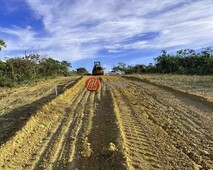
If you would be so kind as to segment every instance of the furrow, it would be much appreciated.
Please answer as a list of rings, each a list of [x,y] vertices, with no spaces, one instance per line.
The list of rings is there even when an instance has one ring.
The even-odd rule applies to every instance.
[[[76,116],[70,124],[66,134],[66,138],[64,140],[62,145],[63,147],[61,151],[59,159],[56,160],[55,163],[54,169],[65,168],[69,167],[68,166],[68,163],[72,161],[75,151],[78,134],[80,129],[82,125],[83,117],[85,116],[84,112],[85,106],[87,103],[88,98],[90,94],[88,91],[82,101],[80,101],[78,107],[74,110],[74,114],[76,114]]]
[[[119,110],[120,116],[121,119],[126,121],[122,121],[122,126],[124,130],[124,135],[127,149],[127,154],[131,162],[131,166],[135,168],[136,169],[143,169],[156,168],[161,169],[162,167],[161,162],[158,161],[155,150],[152,143],[149,139],[149,136],[146,135],[146,130],[141,126],[142,122],[137,121],[139,120],[135,116],[134,117],[135,113],[134,111],[126,100],[126,96],[122,95],[122,91],[115,91],[112,93],[116,93],[115,99],[116,99]],[[151,151],[151,154],[147,155],[145,151],[148,148],[150,153]],[[143,148],[141,153],[139,150],[138,152],[138,148]],[[136,134],[141,134],[141,130],[143,131],[142,135],[138,135]],[[141,128],[136,128],[136,126],[138,126]],[[129,142],[132,145],[128,145]],[[126,133],[127,131],[131,133]],[[137,145],[137,149],[135,148]]]
[[[211,148],[212,138],[211,134],[212,134],[210,123],[208,123],[208,120],[205,115],[210,115],[210,113],[205,113],[204,116],[200,116],[199,110],[195,109],[186,104],[176,96],[165,89],[161,89],[152,85],[144,83],[132,83],[132,89],[139,89],[138,93],[144,95],[143,99],[138,104],[142,105],[149,119],[155,124],[163,129],[171,137],[173,146],[180,150],[189,158],[194,162],[195,162],[195,166],[201,166],[208,169],[212,166],[212,160],[211,154],[205,156],[204,152],[212,153],[213,148]],[[133,94],[138,101],[142,98],[136,94]],[[187,102],[193,105],[193,100]],[[168,95],[171,98],[167,98]],[[205,161],[202,161],[204,157]],[[131,89],[128,90],[131,91]]]
[[[49,158],[44,156],[47,151],[54,145],[52,141],[57,141],[58,136],[60,136],[60,129],[64,129],[60,125],[66,122],[65,118],[67,112],[70,107],[70,103],[74,101],[76,96],[78,95],[81,89],[83,89],[82,83],[84,80],[82,79],[72,87],[66,91],[62,94],[61,94],[53,100],[46,104],[33,116],[29,120],[23,128],[17,132],[15,136],[6,143],[0,147],[1,152],[0,159],[1,166],[4,170],[9,168],[14,169],[14,168],[21,169],[31,169],[35,168],[37,162],[43,158],[48,160]],[[53,156],[49,156],[54,158],[54,153]]]
[[[77,114],[75,111],[79,104],[80,103],[82,102],[86,94],[86,93],[85,89],[83,92],[80,92],[79,96],[78,96],[66,111],[66,113],[63,119],[58,127],[56,131],[52,136],[52,137],[49,141],[46,148],[45,149],[36,165],[35,169],[40,168],[47,168],[51,169],[52,166],[55,161],[55,157],[57,157],[57,154],[60,153],[61,148],[66,137],[66,134],[69,128],[69,126],[73,121],[77,115]]]

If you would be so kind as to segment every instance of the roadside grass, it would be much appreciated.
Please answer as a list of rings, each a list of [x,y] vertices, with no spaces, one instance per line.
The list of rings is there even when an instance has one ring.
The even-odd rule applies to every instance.
[[[146,79],[152,82],[167,86],[190,93],[205,97],[212,101],[213,101],[213,75],[204,76],[196,75],[182,75],[162,74],[142,74],[144,75],[139,75],[140,78]]]
[[[19,108],[20,107],[31,103],[51,94],[54,94],[55,85],[59,88],[67,84],[72,81],[76,80],[81,76],[71,76],[67,77],[58,77],[54,79],[50,79],[37,82],[33,84],[26,84],[22,86],[9,88],[5,88],[5,87],[0,89],[0,104],[1,102],[0,109],[0,115],[5,114],[9,112],[15,108]]]
[[[64,82],[70,79],[70,78],[81,77],[77,75],[70,75],[72,76],[63,77],[59,76],[61,77],[55,77],[43,78],[39,79],[34,82],[30,82],[23,84],[25,83],[18,85],[17,85],[13,87],[6,87],[8,86],[2,87],[0,85],[0,94],[7,92],[5,93],[16,91],[20,89],[24,89],[35,86],[39,85],[50,84],[59,84]]]

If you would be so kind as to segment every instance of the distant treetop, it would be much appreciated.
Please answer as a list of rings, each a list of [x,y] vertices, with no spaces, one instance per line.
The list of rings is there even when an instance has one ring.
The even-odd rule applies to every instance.
[[[6,47],[7,46],[5,42],[3,41],[5,40],[0,39],[0,52],[2,49],[2,47]]]

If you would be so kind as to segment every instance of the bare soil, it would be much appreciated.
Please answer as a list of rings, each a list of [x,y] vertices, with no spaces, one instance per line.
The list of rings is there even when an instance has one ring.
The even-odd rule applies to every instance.
[[[22,126],[4,128],[4,134],[8,133],[10,137],[6,139],[2,138],[0,148],[0,169],[106,169],[184,169],[186,170],[213,169],[213,103],[190,93],[167,87],[141,79],[141,77],[100,76],[101,88],[96,92],[90,92],[85,89],[85,82],[88,77],[84,77],[73,82],[73,84],[63,91],[58,96],[41,103],[29,103],[29,107],[34,106],[33,115],[30,109],[28,118]],[[7,126],[7,121],[1,121],[1,127]],[[12,118],[21,120],[15,113]],[[10,128],[13,128],[13,134],[10,134]],[[122,86],[121,82],[125,82],[125,86]],[[20,115],[19,110],[16,114]],[[10,113],[4,113],[5,116]]]
[[[0,144],[7,140],[16,133],[16,131],[23,127],[31,116],[35,114],[37,110],[39,110],[42,106],[50,101],[56,97],[55,90],[55,85],[57,88],[58,94],[62,93],[68,88],[69,88],[75,84],[75,80],[80,79],[76,76],[74,77],[64,77],[42,82],[28,86],[16,88],[9,88],[1,91],[0,94],[1,97],[0,100]]]

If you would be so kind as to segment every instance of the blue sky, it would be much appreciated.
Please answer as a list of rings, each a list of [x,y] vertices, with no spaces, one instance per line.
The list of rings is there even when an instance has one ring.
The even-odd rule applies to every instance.
[[[103,0],[99,1],[95,0],[62,0],[58,1],[52,0],[0,0],[0,38],[6,42],[7,47],[0,52],[0,60],[6,57],[23,56],[26,50],[28,53],[37,52],[41,54],[45,54],[58,60],[66,60],[71,62],[74,69],[81,67],[86,67],[90,72],[94,61],[101,61],[106,70],[109,70],[119,62],[124,62],[130,65],[139,64],[148,64],[153,61],[153,58],[160,54],[162,49],[166,49],[172,53],[179,49],[186,48],[200,49],[204,47],[212,46],[213,40],[213,9],[213,4],[212,0],[163,0],[162,2],[158,0]]]

